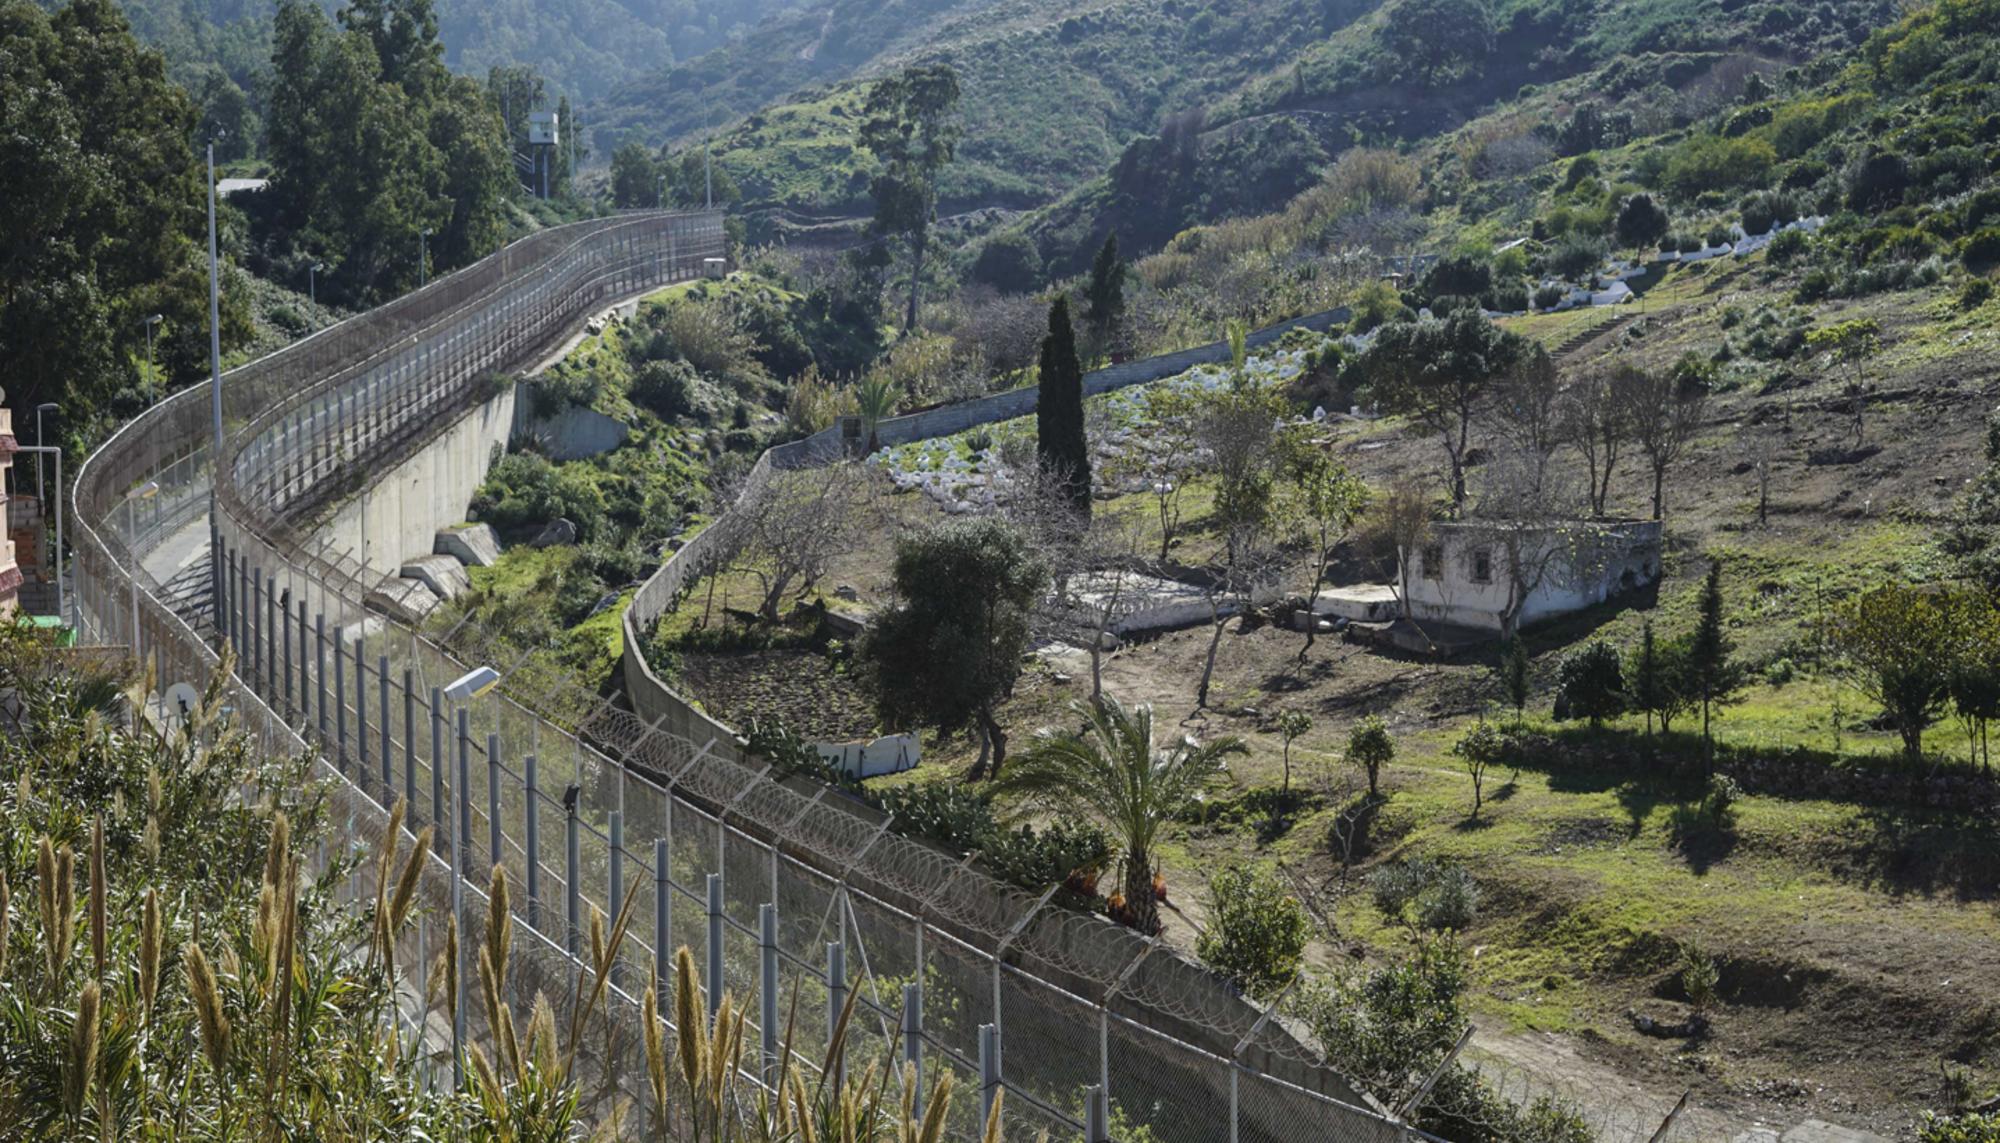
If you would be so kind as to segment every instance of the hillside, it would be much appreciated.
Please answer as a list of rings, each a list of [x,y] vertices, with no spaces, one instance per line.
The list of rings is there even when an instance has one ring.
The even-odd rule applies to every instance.
[[[591,98],[622,82],[682,59],[692,59],[733,41],[766,19],[804,6],[789,0],[435,0],[425,5],[435,17],[450,68],[481,77],[493,66],[529,66],[548,79],[553,88]],[[271,21],[277,5],[267,0],[121,0],[139,38],[162,49],[181,75],[203,80],[217,68],[255,100],[268,59]],[[331,14],[346,6],[346,0],[317,0]],[[407,5],[377,2],[376,7],[393,8]]]
[[[619,88],[591,110],[604,127],[654,143],[691,140],[707,125],[736,121],[716,142],[719,159],[743,187],[748,203],[852,214],[866,207],[866,170],[852,148],[855,117],[868,77],[917,61],[947,60],[960,72],[965,138],[941,191],[946,206],[1043,203],[1107,167],[1133,137],[1155,130],[1163,118],[1224,98],[1367,11],[1368,4],[1353,0],[1304,5],[1257,0],[1224,5],[1184,0],[1112,0],[1056,5],[1043,0],[907,0],[886,4],[839,0],[821,12],[771,21],[732,46]]]
[[[1721,5],[1693,0],[1604,0],[1570,4],[1484,3],[1473,0],[1406,0],[1383,7],[1300,52],[1281,73],[1263,75],[1209,108],[1206,131],[1195,146],[1172,146],[1163,138],[1134,141],[1111,169],[1022,222],[1052,273],[1077,273],[1112,229],[1127,252],[1153,251],[1186,227],[1275,207],[1283,198],[1244,196],[1240,187],[1304,186],[1351,143],[1422,147],[1481,116],[1542,127],[1546,144],[1571,105],[1595,103],[1631,137],[1687,125],[1738,92],[1751,71],[1772,77],[1854,44],[1893,13],[1891,6],[1870,0],[1825,5],[1808,19],[1794,20],[1782,4]],[[1536,157],[1533,145],[1482,154],[1492,171],[1502,171]],[[1261,178],[1243,178],[1246,134]]]

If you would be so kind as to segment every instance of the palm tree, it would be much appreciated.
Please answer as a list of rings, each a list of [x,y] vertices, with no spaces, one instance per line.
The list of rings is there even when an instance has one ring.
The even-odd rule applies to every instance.
[[[891,379],[879,374],[873,374],[864,379],[856,388],[857,411],[861,416],[866,439],[866,451],[872,454],[878,447],[877,428],[882,420],[893,416],[903,397],[900,387]]]
[[[1069,708],[1086,720],[1082,733],[1064,733],[1046,728],[1036,733],[1031,747],[1010,762],[1007,772],[995,781],[996,795],[1023,795],[1057,813],[1097,818],[1121,840],[1124,848],[1124,895],[1132,926],[1150,935],[1159,929],[1153,886],[1153,845],[1162,826],[1193,803],[1209,780],[1224,768],[1226,755],[1247,753],[1247,747],[1233,735],[1202,744],[1187,736],[1163,748],[1155,745],[1153,708],[1146,703],[1129,710],[1107,695],[1094,704],[1073,701]]]

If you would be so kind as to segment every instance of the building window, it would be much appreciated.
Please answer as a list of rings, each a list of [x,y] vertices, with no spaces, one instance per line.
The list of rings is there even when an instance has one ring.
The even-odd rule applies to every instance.
[[[1492,557],[1489,549],[1479,549],[1474,552],[1472,564],[1472,578],[1475,583],[1488,584],[1492,583]]]
[[[1438,544],[1428,544],[1423,547],[1420,554],[1422,574],[1424,578],[1434,580],[1442,579],[1444,560],[1442,546]]]

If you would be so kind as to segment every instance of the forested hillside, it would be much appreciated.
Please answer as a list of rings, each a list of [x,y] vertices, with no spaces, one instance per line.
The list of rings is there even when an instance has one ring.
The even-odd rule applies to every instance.
[[[726,45],[770,17],[803,7],[794,0],[438,0],[433,6],[448,67],[478,77],[497,66],[526,66],[547,77],[554,89],[592,99],[616,84]],[[173,74],[226,124],[263,106],[269,85],[269,49],[277,5],[271,0],[128,0],[122,5],[139,38],[165,52]],[[256,133],[252,124],[238,135],[246,141],[230,152],[248,154]],[[347,5],[344,0],[316,0],[332,16]]]
[[[1104,0],[1078,6],[1041,0],[902,0],[885,4],[840,0],[821,12],[772,23],[727,49],[624,86],[602,101],[605,126],[649,142],[686,141],[709,125],[734,122],[715,147],[750,202],[841,213],[861,209],[867,195],[867,166],[852,147],[855,118],[868,78],[927,59],[949,62],[961,77],[964,142],[941,190],[946,209],[990,202],[1021,206],[1044,202],[1107,167],[1134,136],[1156,130],[1162,119],[1224,98],[1369,11],[1363,0],[1326,0],[1306,4],[1259,0],[1216,5],[1188,0]]]

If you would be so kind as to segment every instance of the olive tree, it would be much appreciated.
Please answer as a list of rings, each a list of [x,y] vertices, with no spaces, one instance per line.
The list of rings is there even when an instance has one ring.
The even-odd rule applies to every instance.
[[[899,540],[892,573],[898,601],[878,617],[859,650],[872,678],[878,707],[889,724],[921,724],[947,734],[970,727],[979,735],[982,750],[970,776],[998,773],[1005,759],[1006,736],[995,715],[996,704],[1013,690],[1028,643],[1032,612],[1048,589],[1048,569],[1018,530],[1000,518],[984,517],[950,522]]]

